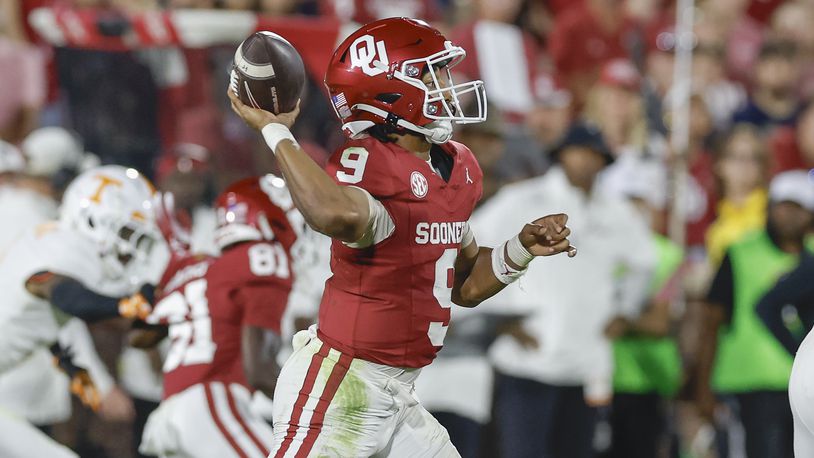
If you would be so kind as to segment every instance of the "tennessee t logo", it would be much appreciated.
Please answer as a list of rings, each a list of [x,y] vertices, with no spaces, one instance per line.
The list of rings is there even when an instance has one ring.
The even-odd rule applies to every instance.
[[[90,197],[90,201],[96,203],[100,203],[101,199],[101,195],[105,188],[109,186],[113,186],[122,187],[122,181],[103,175],[98,175],[94,178],[100,179],[100,183],[94,194]]]

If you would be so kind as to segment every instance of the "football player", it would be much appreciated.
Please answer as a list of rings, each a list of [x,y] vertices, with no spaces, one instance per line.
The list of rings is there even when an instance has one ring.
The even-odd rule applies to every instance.
[[[58,221],[47,223],[26,234],[11,246],[0,262],[0,288],[3,292],[3,301],[0,307],[0,374],[11,371],[41,348],[51,347],[55,360],[71,379],[71,389],[86,404],[95,408],[99,402],[98,394],[86,371],[73,363],[70,349],[60,348],[57,337],[58,329],[72,316],[91,322],[112,317],[145,318],[150,309],[148,300],[142,294],[132,295],[139,289],[150,248],[157,235],[151,206],[153,187],[137,170],[116,166],[103,166],[84,172],[70,184],[63,198]],[[50,439],[28,423],[9,414],[1,414],[0,419],[0,456],[9,457],[41,456],[58,457],[74,457],[74,453]]]
[[[332,156],[325,172],[302,151],[289,130],[299,110],[277,115],[244,105],[232,91],[228,91],[234,111],[250,126],[260,130],[277,160],[296,204],[311,227],[333,238],[331,267],[334,274],[326,284],[316,329],[294,336],[295,351],[282,368],[274,397],[274,456],[459,456],[445,429],[420,405],[414,394],[414,382],[422,367],[430,363],[443,343],[453,303],[471,308],[522,276],[533,257],[576,252],[568,241],[567,215],[551,215],[528,223],[513,238],[493,249],[478,246],[467,222],[481,194],[482,173],[470,149],[452,140],[452,123],[482,122],[486,117],[483,82],[453,83],[449,69],[464,58],[466,53],[424,22],[403,18],[389,18],[366,24],[341,43],[329,63],[325,83],[349,141]],[[476,113],[462,113],[465,97],[472,97]]]
[[[148,455],[196,457],[266,457],[273,442],[272,429],[263,419],[250,411],[251,391],[259,390],[270,398],[273,394],[279,370],[275,359],[280,346],[281,322],[293,281],[290,253],[297,236],[292,220],[299,216],[281,178],[268,175],[242,180],[228,187],[216,200],[217,227],[215,233],[216,244],[221,250],[220,256],[189,255],[172,260],[158,287],[159,299],[147,322],[156,325],[167,325],[171,344],[164,362],[164,398],[157,410],[151,414],[144,431],[140,452]],[[162,221],[162,232],[178,253],[179,242]],[[142,335],[137,338],[155,342],[158,338]]]

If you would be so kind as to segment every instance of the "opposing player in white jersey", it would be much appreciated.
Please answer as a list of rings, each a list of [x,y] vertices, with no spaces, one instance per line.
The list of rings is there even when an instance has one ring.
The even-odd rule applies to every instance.
[[[0,262],[0,291],[4,292],[0,304],[0,374],[12,369],[43,347],[52,347],[60,365],[72,379],[72,390],[92,407],[98,405],[98,395],[86,372],[72,363],[69,351],[56,345],[58,329],[71,315],[90,322],[113,317],[145,317],[150,311],[149,302],[142,296],[132,300],[131,295],[137,291],[150,248],[157,235],[152,209],[153,188],[149,182],[135,170],[117,166],[103,166],[84,172],[69,186],[62,201],[59,220],[42,225],[24,236],[11,246]],[[74,457],[74,453],[50,439],[25,421],[0,411],[0,457]]]

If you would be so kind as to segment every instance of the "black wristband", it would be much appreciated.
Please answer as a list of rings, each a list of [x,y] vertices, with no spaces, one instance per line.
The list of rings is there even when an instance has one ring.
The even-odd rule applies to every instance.
[[[62,347],[59,342],[52,344],[49,349],[55,358],[57,366],[68,375],[69,378],[72,378],[78,373],[84,369],[73,363],[73,353],[70,347]]]

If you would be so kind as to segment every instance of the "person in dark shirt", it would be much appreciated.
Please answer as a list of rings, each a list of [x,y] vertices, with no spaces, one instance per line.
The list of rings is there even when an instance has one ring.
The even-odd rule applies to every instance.
[[[793,43],[785,41],[767,41],[761,49],[754,71],[754,87],[745,106],[733,115],[733,124],[746,123],[754,125],[763,132],[768,132],[779,126],[793,126],[802,110],[803,106],[796,92],[800,77],[800,67],[797,48]]]
[[[791,458],[792,420],[787,391],[792,359],[766,329],[755,310],[759,301],[775,285],[776,279],[793,270],[798,264],[804,251],[804,238],[814,220],[814,187],[806,172],[797,170],[780,174],[771,182],[766,230],[750,234],[730,246],[716,274],[707,297],[696,371],[692,374],[697,404],[702,415],[712,420],[717,400],[714,393],[728,395],[737,402],[745,433],[747,458]]]
[[[806,333],[814,327],[814,255],[805,251],[799,265],[795,270],[779,279],[777,283],[757,304],[756,311],[758,315],[769,330],[790,355],[795,355],[805,335],[804,333],[795,332],[785,324],[784,315],[784,309],[788,306],[793,307],[802,322]]]
[[[757,306],[757,312],[763,322],[782,346],[792,355],[796,354],[789,382],[789,399],[793,416],[794,432],[794,448],[795,456],[814,456],[814,432],[806,425],[811,425],[814,418],[814,410],[811,395],[814,390],[812,373],[814,358],[814,333],[809,333],[814,323],[814,270],[814,256],[806,253],[795,270],[780,279],[777,283],[760,301]],[[800,333],[795,333],[785,325],[784,315],[786,306],[794,306],[808,336],[803,340]]]

